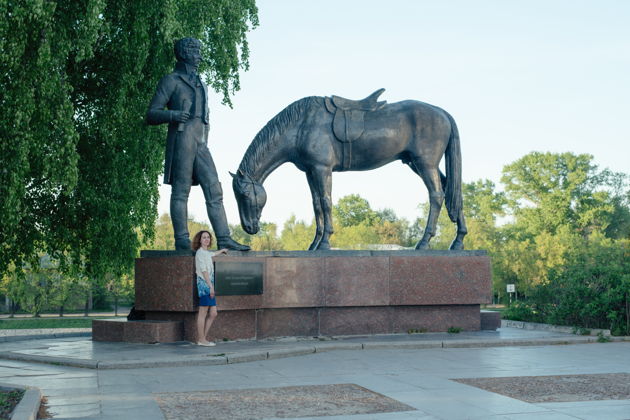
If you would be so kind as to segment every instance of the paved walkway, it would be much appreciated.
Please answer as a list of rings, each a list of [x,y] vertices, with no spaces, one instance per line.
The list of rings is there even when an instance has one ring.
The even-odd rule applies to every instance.
[[[39,387],[48,400],[49,410],[54,418],[125,419],[165,419],[156,401],[156,393],[171,393],[257,389],[313,385],[355,384],[410,406],[414,411],[312,418],[364,420],[371,419],[577,419],[630,419],[630,400],[614,400],[578,402],[529,403],[453,381],[457,378],[630,373],[630,342],[595,343],[596,338],[546,331],[533,331],[514,328],[502,328],[495,332],[371,336],[330,339],[256,341],[219,343],[216,347],[204,348],[185,343],[147,345],[141,344],[93,342],[85,337],[50,338],[0,343],[0,381]],[[207,407],[208,416],[213,408]],[[577,345],[551,345],[564,343]]]

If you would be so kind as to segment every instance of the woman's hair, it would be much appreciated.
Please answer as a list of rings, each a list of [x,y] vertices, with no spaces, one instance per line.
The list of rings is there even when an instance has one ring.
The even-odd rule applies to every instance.
[[[210,237],[210,241],[209,246],[212,246],[213,242],[213,237],[211,233],[209,231],[205,230],[201,230],[194,236],[192,242],[191,246],[193,250],[197,251],[201,246],[201,237],[203,233],[207,233]]]

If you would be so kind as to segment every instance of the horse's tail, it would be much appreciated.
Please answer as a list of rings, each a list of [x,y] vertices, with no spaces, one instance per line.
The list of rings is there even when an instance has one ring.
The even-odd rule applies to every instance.
[[[445,169],[446,175],[445,198],[446,207],[449,216],[452,222],[456,222],[462,209],[462,162],[461,155],[460,140],[457,126],[452,116],[447,113],[446,114],[451,124],[451,131],[448,145],[445,152]]]

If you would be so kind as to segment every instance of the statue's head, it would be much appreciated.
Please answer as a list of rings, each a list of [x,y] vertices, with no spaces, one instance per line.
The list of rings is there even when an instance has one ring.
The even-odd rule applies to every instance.
[[[236,174],[229,173],[233,176],[233,187],[239,210],[239,214],[242,228],[249,234],[254,234],[258,232],[259,228],[259,222],[262,211],[266,203],[267,196],[264,187],[259,183],[255,181],[248,175],[239,170]]]
[[[198,39],[187,37],[179,40],[175,42],[174,49],[175,55],[177,60],[197,67],[201,60],[201,43]]]

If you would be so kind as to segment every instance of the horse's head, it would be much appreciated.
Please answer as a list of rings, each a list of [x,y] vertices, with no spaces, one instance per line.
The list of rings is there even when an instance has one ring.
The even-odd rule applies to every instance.
[[[239,170],[236,175],[230,173],[233,178],[233,188],[238,205],[241,224],[244,230],[249,234],[254,234],[258,232],[259,228],[259,222],[263,208],[266,202],[266,193],[264,187],[259,183],[255,181],[248,175]]]

